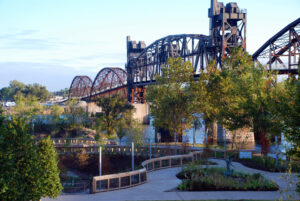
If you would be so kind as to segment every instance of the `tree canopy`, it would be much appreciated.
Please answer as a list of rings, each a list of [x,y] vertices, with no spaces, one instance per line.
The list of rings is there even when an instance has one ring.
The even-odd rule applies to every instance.
[[[204,117],[210,121],[216,119],[222,125],[231,130],[245,127],[249,127],[253,129],[257,137],[260,137],[263,151],[267,151],[268,143],[267,134],[279,134],[281,130],[279,126],[281,120],[278,115],[273,111],[278,107],[277,103],[281,101],[279,97],[284,96],[285,90],[282,83],[277,83],[275,72],[268,72],[264,67],[259,64],[255,65],[250,55],[235,47],[229,56],[223,61],[223,69],[219,69],[212,62],[208,67],[206,71],[201,72],[198,82],[193,87],[197,99],[196,103],[199,111],[204,113]]]
[[[120,131],[127,125],[125,124],[129,125],[132,120],[132,116],[134,108],[127,100],[128,99],[121,98],[116,95],[114,95],[110,97],[102,97],[97,100],[96,104],[100,107],[101,107],[101,112],[97,113],[97,117],[99,120],[100,128],[104,131],[108,138],[116,138],[117,131],[120,130]]]
[[[17,95],[21,95],[25,97],[36,97],[39,101],[43,101],[47,100],[50,96],[51,95],[49,91],[47,90],[45,86],[42,86],[36,83],[32,84],[25,85],[25,84],[16,80],[12,80],[14,81],[11,81],[8,87],[3,87],[5,88],[0,89],[0,99],[5,100],[11,100],[9,101],[15,100],[15,96]]]
[[[193,106],[193,94],[191,94],[189,90],[189,86],[193,79],[193,68],[189,62],[185,62],[180,58],[169,58],[167,64],[163,69],[162,76],[158,75],[155,77],[156,81],[156,85],[152,85],[147,88],[147,92],[146,99],[151,104],[150,108],[151,114],[154,118],[154,126],[158,128],[160,127],[164,129],[170,131],[174,137],[179,133],[181,134],[183,126],[189,128],[192,120]]]

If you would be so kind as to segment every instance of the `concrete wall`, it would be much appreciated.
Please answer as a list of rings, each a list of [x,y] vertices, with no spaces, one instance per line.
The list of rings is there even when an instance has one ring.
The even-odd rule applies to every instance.
[[[239,129],[232,131],[230,131],[226,129],[226,141],[227,141],[235,143],[242,143],[248,144],[246,143],[251,143],[255,142],[254,135],[254,133],[248,128],[241,128],[243,129]],[[224,136],[222,127],[219,124],[218,126],[218,134],[217,141],[220,142],[224,142]]]
[[[149,106],[148,104],[144,104],[134,103],[133,105],[135,109],[133,116],[133,118],[145,124],[148,124],[149,122]],[[101,108],[96,105],[97,104],[93,102],[89,102],[88,105],[88,112],[90,113],[94,113],[101,112]]]
[[[101,107],[97,106],[95,102],[89,102],[88,105],[88,110],[87,108],[89,114],[90,113],[94,113],[94,114],[98,112],[101,112]]]
[[[149,109],[149,105],[145,103],[144,104],[134,103],[133,106],[135,107],[135,111],[133,115],[133,118],[145,124],[149,124],[149,113],[150,113]]]

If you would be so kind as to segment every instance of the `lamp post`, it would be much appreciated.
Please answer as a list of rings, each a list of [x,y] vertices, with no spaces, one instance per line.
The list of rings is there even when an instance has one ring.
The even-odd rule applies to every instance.
[[[102,172],[102,148],[100,144],[99,146],[99,176],[101,176]]]
[[[224,157],[225,159],[227,154],[226,151],[226,128],[224,128]]]
[[[149,139],[149,159],[151,159],[152,155],[152,145],[150,137]]]
[[[132,142],[132,171],[134,171],[134,142]]]
[[[175,131],[174,135],[175,133],[174,139],[175,137],[174,141],[175,139],[175,155],[177,155],[177,133]]]

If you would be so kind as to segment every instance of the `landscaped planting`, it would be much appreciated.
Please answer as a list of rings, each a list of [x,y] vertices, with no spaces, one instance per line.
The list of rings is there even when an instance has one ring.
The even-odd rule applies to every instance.
[[[232,176],[224,176],[224,172],[226,172],[225,168],[212,167],[207,169],[195,164],[191,164],[183,168],[181,172],[177,174],[177,177],[183,181],[178,187],[178,189],[188,191],[250,191],[248,190],[255,191],[275,191],[279,189],[276,183],[266,180],[262,175],[258,173],[250,175],[245,173],[239,172],[234,171]]]
[[[288,168],[288,164],[287,161],[284,161],[279,159],[278,161],[278,165],[276,167],[276,159],[266,156],[254,156],[250,159],[242,159],[236,160],[239,162],[248,167],[257,169],[262,170],[274,172],[286,172]],[[291,162],[291,168],[292,172],[300,172],[300,168],[299,164]]]

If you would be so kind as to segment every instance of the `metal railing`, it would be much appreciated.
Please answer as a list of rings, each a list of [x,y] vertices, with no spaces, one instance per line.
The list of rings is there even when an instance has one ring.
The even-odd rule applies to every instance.
[[[124,173],[106,175],[93,177],[92,186],[92,193],[96,193],[108,191],[115,190],[132,187],[138,185],[145,183],[147,180],[147,173],[146,175],[147,170],[144,168],[142,169],[141,169]]]
[[[192,152],[188,154],[184,155],[166,156],[147,160],[142,163],[143,168],[138,170],[124,173],[106,175],[93,177],[92,186],[92,193],[96,193],[114,190],[131,187],[145,183],[147,180],[147,172],[148,172],[165,168],[168,168],[182,166],[201,158],[202,151],[198,151],[196,152]]]
[[[67,144],[74,145],[80,145],[84,144],[93,145],[98,143],[98,142],[92,139],[86,139],[70,138],[52,138],[52,140],[55,146],[62,145],[69,145]]]

